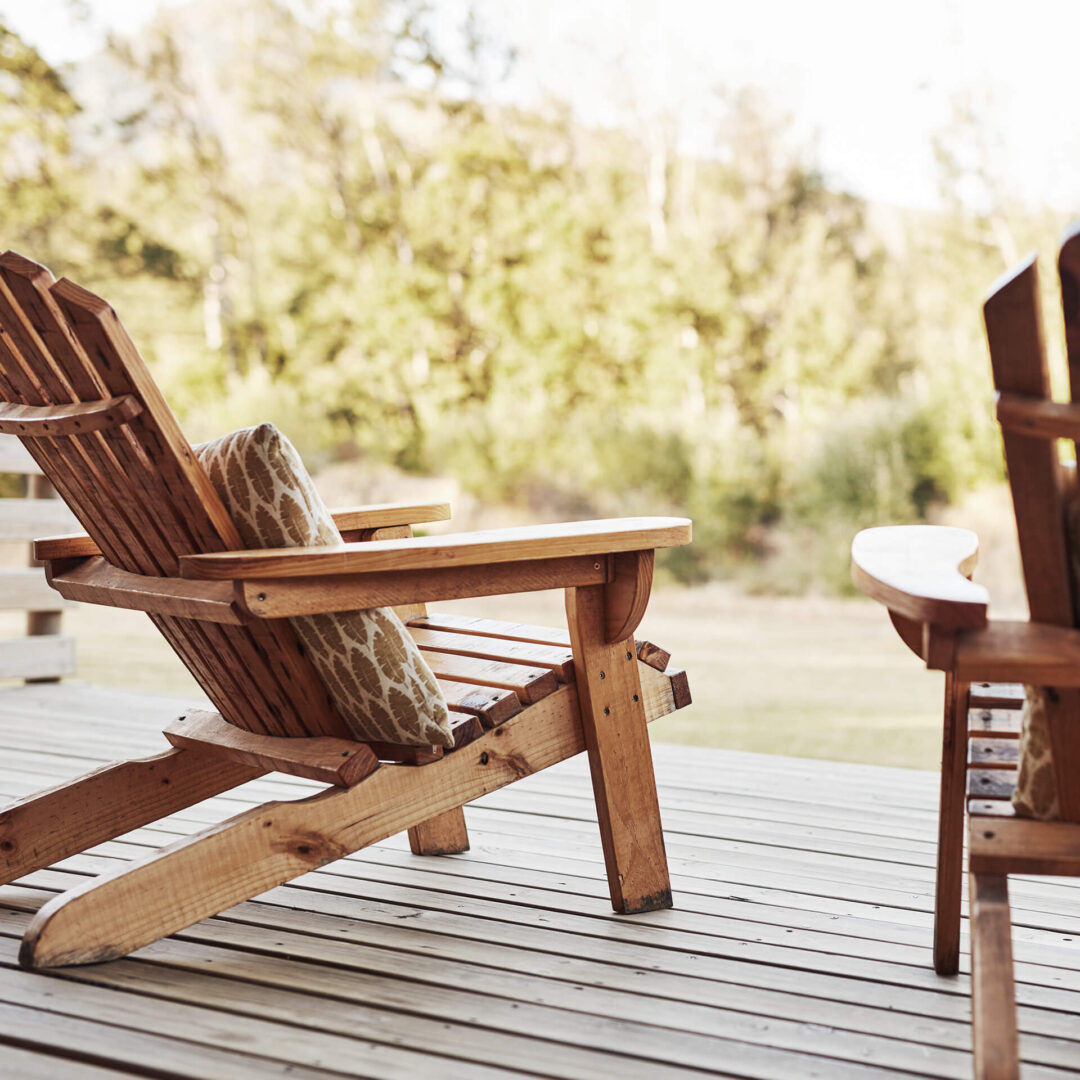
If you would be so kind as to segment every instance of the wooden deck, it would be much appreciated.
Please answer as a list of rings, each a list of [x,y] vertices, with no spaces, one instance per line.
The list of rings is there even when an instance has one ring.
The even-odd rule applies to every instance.
[[[49,974],[26,974],[16,964],[17,942],[31,915],[53,892],[260,800],[299,797],[316,786],[288,777],[266,778],[0,890],[0,1078],[80,1079],[113,1076],[231,1078],[428,1077],[686,1077],[697,1075],[838,1080],[879,1076],[970,1076],[968,978],[940,979],[929,969],[936,781],[934,774],[659,745],[656,758],[677,909],[623,918],[611,915],[584,761],[573,761],[485,798],[467,812],[474,848],[462,857],[413,857],[402,836],[322,869],[121,961]],[[0,691],[0,794],[21,796],[112,758],[163,749],[158,729],[189,702],[64,684]],[[1080,883],[1017,880],[1012,888],[1025,1078],[1076,1076],[1080,1065]]]

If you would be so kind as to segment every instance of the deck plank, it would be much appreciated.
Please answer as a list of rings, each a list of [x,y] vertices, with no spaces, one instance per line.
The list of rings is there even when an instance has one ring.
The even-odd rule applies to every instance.
[[[459,856],[415,857],[401,836],[318,870],[113,964],[31,975],[14,967],[18,939],[33,912],[59,890],[268,799],[304,797],[318,786],[293,777],[267,776],[0,889],[0,1065],[25,1076],[358,1076],[747,1077],[966,1077],[970,1074],[967,948],[958,978],[938,979],[929,966],[937,776],[931,773],[657,745],[656,760],[676,908],[632,918],[611,915],[585,763],[574,760],[487,797],[467,810],[472,850]],[[0,691],[0,795],[5,801],[116,758],[156,752],[162,745],[158,729],[193,702],[65,683]],[[1017,878],[1012,885],[1024,1077],[1062,1079],[1080,1068],[1080,884]]]

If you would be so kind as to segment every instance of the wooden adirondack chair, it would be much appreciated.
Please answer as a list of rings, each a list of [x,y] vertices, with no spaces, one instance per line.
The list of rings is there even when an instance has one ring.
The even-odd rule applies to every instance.
[[[613,908],[628,914],[672,905],[646,722],[690,701],[683,672],[665,670],[667,653],[633,638],[649,597],[654,549],[689,542],[690,522],[672,518],[621,519],[410,540],[408,525],[449,515],[445,507],[374,506],[335,515],[347,543],[340,547],[244,551],[236,529],[112,309],[90,293],[10,251],[0,261],[0,431],[17,434],[82,523],[87,535],[40,540],[36,548],[55,589],[70,599],[146,611],[206,692],[217,712],[190,711],[165,731],[172,747],[156,757],[117,762],[0,812],[0,880],[9,881],[275,769],[332,785],[301,802],[268,803],[59,896],[44,907],[26,934],[19,959],[30,968],[112,959],[396,832],[407,830],[415,853],[459,852],[468,847],[462,804],[580,752],[588,751]],[[454,714],[455,749],[444,753],[354,741],[299,646],[288,616],[396,605],[408,616]],[[424,601],[564,587],[569,632],[425,613]]]
[[[977,555],[977,537],[966,530],[916,526],[867,530],[853,544],[853,578],[864,591],[885,604],[902,639],[933,668],[947,673],[934,960],[939,972],[958,970],[965,772],[968,780],[968,843],[975,1075],[982,1080],[1017,1077],[1019,1064],[1007,874],[1080,875],[1080,637],[1070,578],[1078,538],[1067,536],[1066,507],[1076,491],[1076,470],[1059,461],[1058,439],[1080,444],[1080,231],[1066,235],[1059,259],[1072,403],[1052,402],[1042,328],[1037,268],[1033,257],[997,284],[985,304],[984,313],[1031,622],[987,621],[987,591],[968,580]],[[1061,820],[1041,821],[1014,815],[1010,799],[1015,782],[1022,690],[1014,682],[1048,688],[1046,710]]]

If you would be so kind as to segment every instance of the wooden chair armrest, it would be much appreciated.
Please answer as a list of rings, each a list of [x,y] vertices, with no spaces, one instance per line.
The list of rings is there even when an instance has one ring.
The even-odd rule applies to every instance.
[[[375,529],[449,520],[451,509],[449,503],[387,503],[337,509],[332,511],[335,523],[340,532],[353,534]],[[86,534],[66,534],[34,540],[34,557],[40,561],[71,558],[85,558],[101,554],[98,544]]]
[[[577,522],[426,537],[316,547],[227,552],[181,557],[180,568],[182,577],[212,580],[233,580],[336,576],[370,573],[446,569],[533,560],[547,560],[579,556],[597,556],[683,545],[691,541],[691,522],[687,519],[654,517]]]
[[[956,678],[963,682],[1014,682],[1057,687],[1080,687],[1080,629],[1040,623],[1001,620],[990,622],[985,627],[964,629],[957,632],[950,666]]]
[[[73,533],[35,539],[33,543],[34,557],[39,561],[87,558],[102,554],[96,542],[86,534]]]
[[[331,511],[338,530],[343,533],[352,533],[368,530],[449,520],[451,516],[450,503],[387,503],[335,509]]]
[[[986,626],[989,597],[986,589],[970,581],[968,576],[977,562],[978,540],[976,534],[968,530],[942,526],[895,526],[869,529],[858,533],[852,544],[852,580],[862,592],[885,605],[894,613],[920,623],[928,623],[946,629]]]

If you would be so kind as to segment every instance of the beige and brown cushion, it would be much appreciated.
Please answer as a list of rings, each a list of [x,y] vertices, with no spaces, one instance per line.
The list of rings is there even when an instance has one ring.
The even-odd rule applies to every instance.
[[[407,629],[390,608],[373,609],[289,619],[324,683],[336,708],[358,739],[416,745],[453,746],[447,707],[436,680]],[[340,544],[342,538],[293,445],[270,423],[239,430],[194,448],[197,456],[208,473],[244,541],[251,549]]]
[[[1025,703],[1022,715],[1019,746],[1020,762],[1017,781],[1012,797],[1013,810],[1020,816],[1049,820],[1059,818],[1059,811],[1045,706],[1047,689],[1043,687],[1027,686]]]

